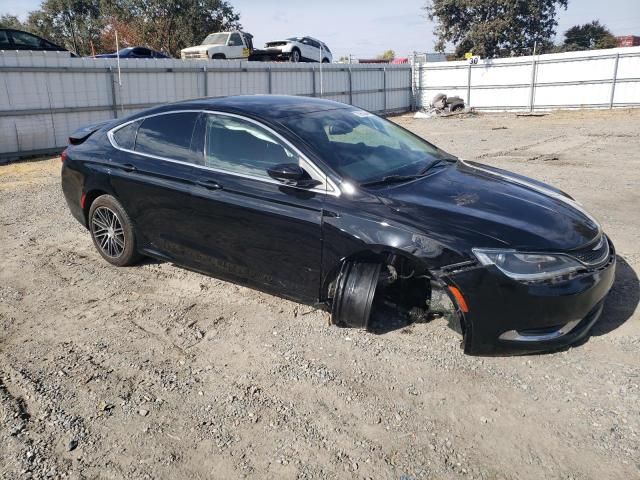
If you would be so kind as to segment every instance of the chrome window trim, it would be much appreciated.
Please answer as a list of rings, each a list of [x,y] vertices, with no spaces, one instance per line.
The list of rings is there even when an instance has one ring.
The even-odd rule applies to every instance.
[[[184,109],[156,113],[139,117],[114,127],[107,132],[107,136],[112,146],[118,150],[158,160],[194,167],[200,169],[268,183],[281,186],[287,186],[291,188],[339,197],[342,193],[333,180],[321,169],[316,165],[294,145],[273,129],[260,122],[242,115],[222,111],[195,109]],[[286,185],[279,181],[264,177],[249,175],[222,169],[218,169],[197,164],[141,152],[124,148],[118,145],[114,135],[117,131],[133,123],[157,116],[173,114],[178,113],[203,113],[226,116],[240,119],[256,125],[273,135],[291,150],[298,155],[303,168],[307,167],[311,170],[310,174],[323,184],[310,189]],[[207,147],[205,143],[203,149]]]

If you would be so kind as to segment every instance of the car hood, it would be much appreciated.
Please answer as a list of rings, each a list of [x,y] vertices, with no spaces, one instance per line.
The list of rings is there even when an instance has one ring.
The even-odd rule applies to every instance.
[[[185,48],[181,50],[181,52],[188,53],[194,52],[195,53],[208,52],[209,49],[222,47],[224,45],[216,45],[210,44],[212,45],[199,45]]]
[[[579,248],[592,241],[600,234],[600,226],[578,203],[556,189],[531,179],[479,164],[470,164],[460,161],[454,164],[434,170],[433,174],[415,181],[392,186],[378,193],[378,197],[398,214],[417,225],[422,225],[427,234],[430,227],[439,224],[437,228],[448,228],[465,237],[460,239],[470,247],[505,247],[537,251],[565,251]]]

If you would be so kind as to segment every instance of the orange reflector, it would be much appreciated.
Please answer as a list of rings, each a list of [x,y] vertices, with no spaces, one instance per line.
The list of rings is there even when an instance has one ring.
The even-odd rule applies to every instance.
[[[454,286],[449,286],[448,288],[456,299],[459,306],[462,311],[462,312],[467,313],[469,312],[468,306],[462,294],[458,288]]]
[[[81,208],[83,209],[85,208],[86,200],[86,192],[83,192],[81,196],[80,203]]]

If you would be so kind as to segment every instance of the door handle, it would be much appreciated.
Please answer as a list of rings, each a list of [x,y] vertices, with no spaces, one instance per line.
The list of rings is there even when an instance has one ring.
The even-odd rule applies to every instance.
[[[123,170],[127,172],[133,172],[137,171],[137,168],[132,164],[123,164],[119,167]]]
[[[201,181],[196,181],[196,184],[205,188],[212,190],[217,190],[222,189],[222,186],[217,182],[213,180],[199,180]]]

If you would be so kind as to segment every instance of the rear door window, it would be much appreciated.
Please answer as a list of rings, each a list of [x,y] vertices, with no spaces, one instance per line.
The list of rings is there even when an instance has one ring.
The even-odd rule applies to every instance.
[[[147,154],[169,159],[193,163],[194,159],[190,148],[195,125],[199,115],[199,112],[182,112],[158,115],[144,119],[137,133],[135,144],[135,152]]]

